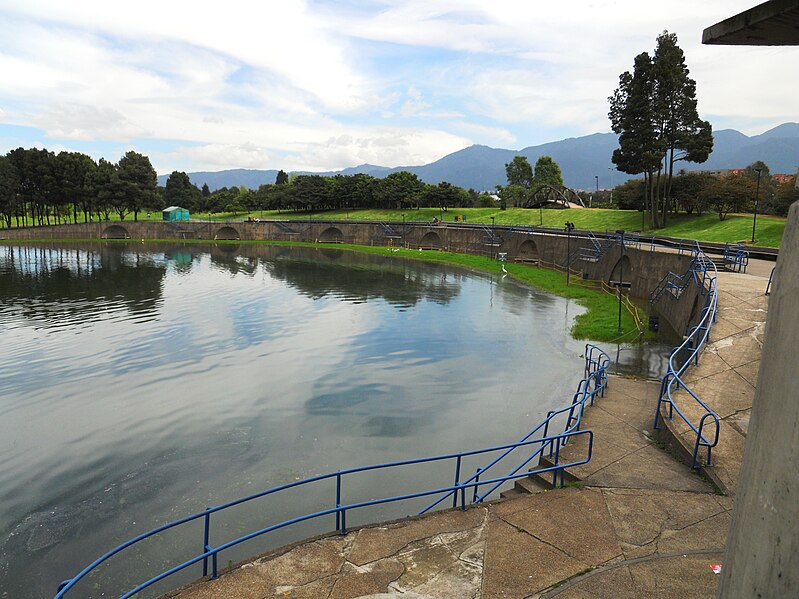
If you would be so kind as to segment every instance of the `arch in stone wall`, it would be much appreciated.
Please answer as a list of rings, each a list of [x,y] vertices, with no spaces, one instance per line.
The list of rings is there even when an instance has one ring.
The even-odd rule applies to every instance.
[[[526,239],[520,246],[516,258],[523,261],[538,261],[540,257],[539,251],[536,243],[531,239]]]
[[[327,243],[341,243],[343,238],[343,234],[339,228],[335,227],[327,227],[321,234],[318,239],[320,242]]]
[[[228,226],[224,226],[217,230],[214,237],[215,240],[240,240],[241,238],[240,234],[234,227]]]
[[[127,239],[131,238],[131,236],[127,229],[121,225],[115,224],[105,228],[102,234],[102,238],[107,239]]]
[[[438,233],[432,231],[425,234],[422,238],[419,245],[420,248],[437,249],[441,249],[443,244],[441,238]]]
[[[628,284],[631,284],[633,272],[631,261],[627,255],[623,255],[615,264],[607,283],[612,285],[620,282]]]

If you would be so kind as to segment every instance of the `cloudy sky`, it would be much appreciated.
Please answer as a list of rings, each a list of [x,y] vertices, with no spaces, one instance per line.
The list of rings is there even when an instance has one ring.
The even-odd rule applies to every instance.
[[[700,45],[702,29],[758,3],[753,0],[675,0],[671,2],[574,0],[542,3],[524,0],[378,0],[247,2],[236,0],[214,3],[141,0],[133,4],[102,1],[0,0],[0,153],[19,146],[76,150],[115,161],[129,148],[149,155],[158,173],[234,168],[337,169],[367,162],[387,166],[423,164],[475,143],[516,149],[573,136],[609,131],[607,100],[623,71],[631,68],[634,54],[654,48],[655,38],[664,28],[677,34],[698,87],[700,114],[718,128],[734,128],[753,135],[783,122],[799,120],[795,91],[796,48],[743,48]]]

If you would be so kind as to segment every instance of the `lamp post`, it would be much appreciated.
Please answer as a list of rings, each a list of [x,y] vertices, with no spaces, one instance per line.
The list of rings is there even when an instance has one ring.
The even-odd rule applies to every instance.
[[[756,194],[754,206],[753,226],[752,233],[751,243],[755,243],[755,235],[756,223],[758,204],[759,194],[759,190],[761,174],[762,169],[758,168],[754,170],[757,172],[757,181]]]
[[[618,332],[621,332],[622,298],[623,270],[623,258],[625,254],[624,235],[624,230],[616,230],[617,235],[620,235],[622,255],[619,264],[620,269],[619,274],[619,280],[617,284],[618,294]]]
[[[494,229],[495,217],[491,216],[492,225],[491,226],[491,247],[494,248],[495,238],[495,233]],[[494,251],[492,251],[492,259],[496,257]]]
[[[565,229],[567,233],[567,258],[566,262],[567,276],[567,287],[570,286],[570,263],[571,259],[570,244],[570,236],[571,232],[574,228],[574,224],[568,221],[565,224]]]
[[[402,217],[403,224],[402,231],[402,235],[403,247],[405,247],[406,240],[405,225],[405,215],[403,212]]]
[[[607,167],[610,172],[610,198],[609,203],[611,207],[613,203],[613,170],[615,170],[611,167]]]
[[[598,179],[598,175],[595,175],[596,185],[596,196],[598,201],[599,201],[598,192],[599,194]]]

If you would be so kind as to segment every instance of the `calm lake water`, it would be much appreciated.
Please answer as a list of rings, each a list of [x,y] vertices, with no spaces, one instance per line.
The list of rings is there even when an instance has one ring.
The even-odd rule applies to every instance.
[[[330,249],[180,245],[0,246],[0,598],[51,597],[58,583],[125,539],[176,518],[270,487],[341,468],[502,444],[520,439],[549,409],[565,406],[581,376],[583,344],[567,335],[573,318],[584,309],[572,302],[519,286],[508,279],[383,256],[362,255]],[[163,569],[165,553],[177,564],[202,548],[201,530],[195,525],[136,548],[126,562],[111,562],[68,597],[107,597]],[[328,483],[238,509],[214,521],[212,544],[291,516],[335,505],[334,489]],[[448,484],[454,474],[451,464],[345,481],[345,501]],[[332,517],[253,541],[223,555],[220,567],[293,540],[332,529]],[[607,349],[626,373],[658,376],[667,345]],[[418,505],[390,505],[347,516],[350,526],[414,512]],[[200,575],[197,567],[155,590],[161,592]]]

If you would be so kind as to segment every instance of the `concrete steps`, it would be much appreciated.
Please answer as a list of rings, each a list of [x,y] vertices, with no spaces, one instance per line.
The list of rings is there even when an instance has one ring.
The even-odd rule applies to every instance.
[[[527,495],[532,495],[553,489],[554,470],[540,474],[536,473],[532,474],[527,477],[516,480],[513,488],[500,493],[501,499],[509,499]],[[580,478],[566,470],[564,472],[566,482],[580,482]],[[542,456],[539,463],[539,467],[550,467],[554,465],[551,459]]]

